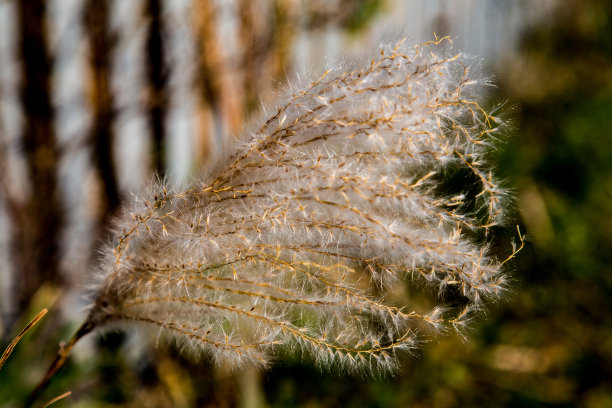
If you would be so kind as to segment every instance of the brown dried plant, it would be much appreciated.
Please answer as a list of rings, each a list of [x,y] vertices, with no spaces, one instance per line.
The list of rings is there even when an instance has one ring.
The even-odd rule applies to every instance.
[[[476,102],[487,82],[473,75],[462,54],[452,54],[446,38],[410,48],[404,44],[382,48],[379,56],[356,70],[331,69],[308,86],[292,86],[267,120],[234,142],[206,177],[182,192],[161,184],[149,196],[138,199],[118,225],[117,241],[107,249],[87,321],[58,357],[61,361],[79,337],[98,327],[136,323],[150,328],[217,362],[235,366],[248,365],[267,366],[280,349],[304,352],[322,366],[362,372],[388,372],[396,366],[398,352],[414,349],[425,326],[441,332],[450,328],[461,329],[486,298],[497,298],[506,286],[500,261],[490,256],[485,232],[503,218],[504,191],[498,186],[484,158],[491,146],[498,121]],[[450,307],[441,301],[426,313],[396,301],[407,287],[433,287],[442,300],[449,291],[463,300]],[[451,169],[464,169],[475,184],[453,186],[451,196],[439,184]]]
[[[11,342],[6,348],[2,354],[0,358],[0,370],[2,368],[10,356],[16,346],[23,336],[31,329],[47,314],[48,310],[44,307],[26,326]]]

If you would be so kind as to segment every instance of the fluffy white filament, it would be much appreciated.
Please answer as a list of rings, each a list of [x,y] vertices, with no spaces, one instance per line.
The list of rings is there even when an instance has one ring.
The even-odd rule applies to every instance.
[[[244,364],[267,365],[280,348],[304,351],[323,366],[384,371],[394,368],[397,351],[415,348],[418,333],[425,325],[438,329],[462,325],[483,297],[496,297],[504,285],[499,262],[488,257],[486,245],[467,238],[494,225],[502,219],[502,194],[484,161],[496,121],[475,102],[483,84],[472,76],[461,55],[450,55],[442,40],[411,48],[404,45],[383,48],[378,57],[360,69],[348,72],[335,68],[302,89],[289,90],[271,117],[232,145],[220,166],[204,180],[185,191],[173,192],[162,186],[136,204],[131,214],[120,223],[116,245],[108,250],[108,260],[89,317],[95,326],[113,322],[138,322],[154,327],[218,361],[237,366]],[[419,287],[431,286],[441,293],[452,289],[465,300],[460,308],[435,307],[428,313],[418,313],[405,304],[395,304],[396,294],[418,281]],[[439,186],[448,170],[462,168],[469,174],[470,185],[452,186],[452,196]]]

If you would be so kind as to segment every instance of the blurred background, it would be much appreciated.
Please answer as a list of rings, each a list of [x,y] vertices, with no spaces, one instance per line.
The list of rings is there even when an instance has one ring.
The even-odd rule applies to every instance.
[[[491,305],[485,318],[475,323],[467,342],[453,335],[425,344],[420,354],[403,358],[401,371],[393,378],[368,379],[327,373],[287,356],[268,372],[245,371],[237,373],[191,361],[167,345],[144,349],[139,334],[113,333],[86,337],[40,401],[73,391],[56,406],[239,407],[339,407],[612,407],[612,2],[605,0],[0,0],[0,347],[1,351],[43,306],[51,311],[19,344],[0,373],[0,406],[18,406],[44,373],[62,339],[66,339],[84,317],[82,296],[95,268],[97,245],[109,239],[108,227],[123,201],[147,186],[156,175],[180,181],[191,177],[217,153],[223,140],[239,133],[245,122],[274,97],[277,89],[298,72],[316,71],[340,56],[358,56],[383,41],[406,37],[415,44],[449,34],[457,48],[482,59],[483,71],[491,74],[496,85],[484,105],[503,105],[502,115],[509,125],[491,158],[515,195],[507,230],[497,232],[500,243],[516,237],[515,224],[528,235],[526,245],[509,268],[514,288],[505,301]]]

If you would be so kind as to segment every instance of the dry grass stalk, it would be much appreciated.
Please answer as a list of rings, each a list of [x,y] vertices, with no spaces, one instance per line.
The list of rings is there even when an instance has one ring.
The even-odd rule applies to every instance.
[[[7,347],[0,358],[0,370],[5,363],[8,359],[17,344],[26,333],[47,314],[48,310],[44,307],[26,326],[13,340]]]
[[[69,391],[58,396],[53,398],[43,405],[42,408],[46,408],[55,403],[71,395],[72,393],[73,392]]]

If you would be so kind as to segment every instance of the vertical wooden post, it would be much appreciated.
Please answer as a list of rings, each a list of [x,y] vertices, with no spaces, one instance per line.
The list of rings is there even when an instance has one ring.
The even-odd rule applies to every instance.
[[[59,241],[63,218],[60,197],[58,193],[57,170],[59,156],[54,127],[54,114],[51,102],[51,89],[52,59],[49,54],[46,26],[46,0],[21,0],[17,2],[19,43],[18,48],[21,68],[20,99],[25,120],[21,141],[29,178],[31,182],[28,197],[16,214],[16,233],[12,242],[16,266],[15,286],[18,310],[24,310],[35,291],[46,281],[58,282],[62,281],[58,266]]]

